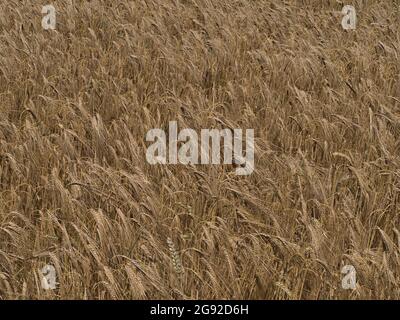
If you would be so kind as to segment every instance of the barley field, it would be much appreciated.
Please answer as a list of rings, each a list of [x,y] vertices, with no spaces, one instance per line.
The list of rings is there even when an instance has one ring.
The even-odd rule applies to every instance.
[[[400,7],[397,1],[273,0],[53,0],[1,0],[0,6],[0,299],[400,299],[400,160],[400,90],[399,67],[400,41]],[[255,131],[255,171],[249,176],[236,176],[233,165],[150,165],[146,160],[146,133],[153,128],[166,128],[169,121],[177,121],[180,128],[249,128]],[[357,9],[357,29],[343,30],[341,8],[347,4]],[[41,7],[50,4],[56,8],[56,30],[43,30]],[[57,285],[52,291],[43,289],[41,269],[48,264],[54,267]],[[343,289],[341,269],[346,265],[354,266],[357,281],[355,289]]]

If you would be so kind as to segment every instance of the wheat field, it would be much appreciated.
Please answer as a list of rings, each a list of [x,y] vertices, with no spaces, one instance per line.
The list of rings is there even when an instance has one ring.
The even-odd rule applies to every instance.
[[[41,8],[49,3],[44,0],[9,0],[0,2],[0,299],[400,299],[399,205],[400,177],[400,90],[399,67],[400,41],[400,8],[396,1],[273,0],[62,0],[52,2],[57,11],[57,30],[43,30]],[[177,121],[181,128],[253,128],[255,133],[255,171],[249,176],[236,176],[231,165],[149,165],[145,159],[147,130],[167,127],[169,121]],[[343,30],[341,10],[346,3],[357,8],[357,30]],[[51,264],[56,270],[57,289],[43,290],[41,268]],[[358,283],[355,289],[343,290],[341,268],[346,265],[354,266]]]

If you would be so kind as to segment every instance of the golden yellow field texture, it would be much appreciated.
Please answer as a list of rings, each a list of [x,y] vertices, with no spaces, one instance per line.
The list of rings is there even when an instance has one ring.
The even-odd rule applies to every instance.
[[[400,298],[399,208],[400,168],[400,100],[399,59],[400,15],[398,1],[322,1],[222,0],[52,1],[58,13],[56,30],[43,30],[41,9],[47,1],[25,0],[0,1],[0,299],[379,299]],[[179,128],[232,128],[255,129],[255,172],[246,176],[235,175],[233,165],[150,165],[146,160],[146,133],[153,128],[167,128],[169,121],[177,121]],[[357,30],[343,30],[341,9],[347,3],[357,9]],[[53,291],[43,289],[41,268],[54,265],[57,285]],[[347,264],[355,267],[357,283],[356,289],[344,290],[342,268]]]

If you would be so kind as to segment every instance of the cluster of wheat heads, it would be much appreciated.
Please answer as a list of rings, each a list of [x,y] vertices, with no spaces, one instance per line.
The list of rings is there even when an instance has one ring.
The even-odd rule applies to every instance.
[[[400,85],[399,81],[400,15],[396,1],[351,1],[357,10],[357,30],[345,31],[340,27],[342,2],[314,0],[154,0],[52,1],[57,10],[57,28],[53,31],[42,30],[40,8],[46,1],[26,0],[1,1],[0,7],[0,299],[175,299],[320,299],[399,298],[400,270],[399,242],[400,134]],[[253,128],[255,132],[255,171],[249,176],[236,176],[228,165],[149,165],[145,159],[145,136],[150,128],[165,128],[172,119],[182,128]],[[40,284],[42,266],[53,265],[57,275],[57,289],[45,291]],[[353,265],[357,273],[357,288],[351,291],[341,288],[342,265]]]

